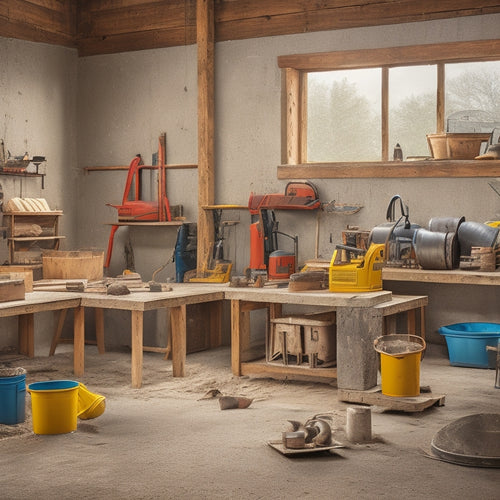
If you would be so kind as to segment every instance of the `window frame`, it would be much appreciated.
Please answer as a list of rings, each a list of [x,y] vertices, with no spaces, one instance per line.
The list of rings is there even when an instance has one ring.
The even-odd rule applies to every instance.
[[[435,64],[437,68],[436,132],[443,132],[445,128],[445,63],[474,62],[500,60],[500,39],[461,42],[455,42],[374,49],[369,49],[303,54],[285,55],[278,57],[278,66],[282,71],[282,86],[283,90],[282,107],[283,111],[282,144],[284,145],[282,155],[282,165],[278,166],[278,179],[304,178],[404,177],[500,177],[500,160],[433,160],[414,162],[397,162],[389,161],[388,128],[389,101],[388,97],[389,81],[389,68],[407,66]],[[307,73],[312,72],[367,68],[382,68],[382,161],[364,162],[304,162],[307,155]]]

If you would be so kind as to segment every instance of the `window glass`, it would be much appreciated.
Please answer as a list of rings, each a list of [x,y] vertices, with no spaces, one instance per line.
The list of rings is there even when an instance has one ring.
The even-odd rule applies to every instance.
[[[410,157],[430,156],[426,136],[436,132],[437,65],[427,65],[425,66],[413,66],[390,68],[389,73],[389,153],[392,160],[392,149],[398,142],[402,149],[404,159]]]
[[[307,85],[307,161],[312,162],[343,161],[379,161],[381,157],[381,68],[348,70],[309,73]]]
[[[496,138],[500,130],[500,61],[485,62],[456,63],[445,65],[445,83],[446,93],[445,104],[446,128],[448,132],[490,132],[494,129]]]

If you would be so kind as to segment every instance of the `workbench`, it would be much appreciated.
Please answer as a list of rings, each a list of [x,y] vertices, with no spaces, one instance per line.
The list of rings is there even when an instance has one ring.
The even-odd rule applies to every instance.
[[[29,357],[34,357],[34,314],[39,312],[56,311],[67,309],[75,309],[75,317],[79,318],[82,313],[80,306],[80,295],[68,292],[56,293],[52,292],[25,293],[25,299],[0,303],[0,317],[9,317],[18,316],[18,352]],[[75,328],[74,333],[75,337],[83,336],[83,330],[80,332],[81,325],[75,320]]]
[[[403,313],[407,313],[407,324],[405,333],[416,334],[416,312],[420,314],[420,334],[425,336],[424,325],[424,307],[428,304],[427,296],[395,296],[389,291],[362,293],[333,293],[326,291],[290,292],[286,289],[258,288],[229,288],[225,289],[225,298],[231,300],[231,337],[232,371],[234,375],[279,375],[289,377],[311,377],[337,379],[337,386],[342,389],[369,390],[377,384],[378,361],[376,352],[373,347],[373,342],[377,337],[387,333],[395,333],[395,316]],[[316,307],[325,307],[336,312],[337,357],[337,368],[312,368],[268,362],[252,348],[250,341],[250,312],[259,309],[267,309],[268,321],[282,316],[282,308],[284,304]]]
[[[223,301],[224,293],[220,285],[187,284],[172,284],[172,290],[164,292],[133,292],[128,295],[119,296],[85,292],[79,294],[81,309],[89,308],[131,311],[131,375],[132,387],[140,388],[142,384],[143,340],[143,312],[169,308],[170,312],[170,325],[172,365],[173,377],[185,377],[186,343],[187,334],[186,327],[186,305]],[[76,338],[76,332],[83,329],[84,314],[75,319],[75,336],[74,343],[75,375],[80,376],[84,374],[84,336]],[[220,330],[220,312],[217,308],[213,318],[207,318],[207,325],[212,325],[211,331]]]
[[[401,313],[407,313],[407,333],[415,334],[419,322],[422,336],[425,322],[423,312],[427,302],[427,296],[395,296],[389,291],[365,293],[333,293],[325,291],[291,292],[287,289],[261,288],[233,288],[226,284],[172,284],[172,290],[164,292],[133,292],[128,295],[118,296],[87,292],[35,292],[26,294],[26,300],[10,302],[0,304],[0,317],[19,315],[19,352],[33,357],[33,312],[74,308],[74,374],[81,377],[84,373],[85,324],[85,307],[100,310],[125,310],[131,312],[131,386],[138,389],[142,384],[143,340],[143,315],[145,311],[170,309],[172,363],[173,377],[185,376],[186,344],[186,305],[211,303],[215,305],[206,321],[211,332],[221,330],[221,306],[224,299],[231,300],[231,365],[234,375],[283,373],[289,376],[299,369],[289,366],[277,367],[248,358],[247,349],[250,343],[250,310],[267,309],[269,319],[281,317],[283,304],[320,307],[336,311],[337,351],[337,368],[316,368],[302,374],[336,378],[338,387],[347,389],[366,390],[376,385],[378,364],[376,352],[373,347],[373,340],[384,333],[395,333],[395,316]],[[417,311],[421,315],[417,321]]]

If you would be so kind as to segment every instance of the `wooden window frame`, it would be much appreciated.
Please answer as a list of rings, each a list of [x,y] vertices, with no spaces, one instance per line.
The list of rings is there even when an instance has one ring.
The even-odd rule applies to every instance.
[[[383,177],[387,178],[452,177],[500,177],[500,160],[430,160],[414,162],[389,162],[388,139],[388,72],[391,67],[437,64],[437,95],[436,114],[437,132],[444,132],[445,116],[444,103],[445,99],[444,78],[444,65],[450,63],[500,60],[500,39],[473,41],[386,48],[289,55],[278,56],[278,65],[283,71],[283,130],[282,139],[284,143],[282,165],[278,166],[278,179],[317,178],[360,178]],[[362,162],[336,162],[306,163],[307,123],[307,73],[312,72],[367,68],[382,68],[382,161]]]

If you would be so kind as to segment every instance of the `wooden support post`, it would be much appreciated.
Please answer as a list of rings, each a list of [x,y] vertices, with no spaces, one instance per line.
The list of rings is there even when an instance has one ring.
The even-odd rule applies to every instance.
[[[231,300],[231,359],[232,373],[237,376],[241,376],[241,341],[240,334],[243,329],[242,323],[244,323],[243,317],[243,313],[241,310],[241,301],[237,300]]]
[[[212,348],[220,347],[222,344],[222,317],[223,301],[216,301],[208,303],[210,322],[210,332],[209,347]]]
[[[104,330],[104,310],[101,308],[95,308],[95,332],[97,345],[99,354],[105,353]]]
[[[31,313],[19,315],[18,324],[18,349],[19,353],[27,356],[31,358],[34,357],[34,315],[35,314]]]
[[[214,232],[212,214],[201,207],[214,204],[215,194],[214,127],[214,35],[215,28],[214,15],[214,0],[197,0],[196,18],[197,22],[198,70],[198,223],[197,266],[198,272],[207,268],[214,239]]]
[[[143,345],[143,312],[134,310],[131,313],[131,345],[132,349],[131,356],[131,368],[132,388],[140,388],[142,384]]]
[[[74,347],[74,374],[81,377],[84,373],[84,360],[85,338],[85,328],[84,317],[85,307],[79,306],[74,308],[74,337],[73,341]]]
[[[173,377],[185,377],[186,343],[186,305],[182,305],[180,306],[172,307],[170,311],[171,325],[172,366]]]

